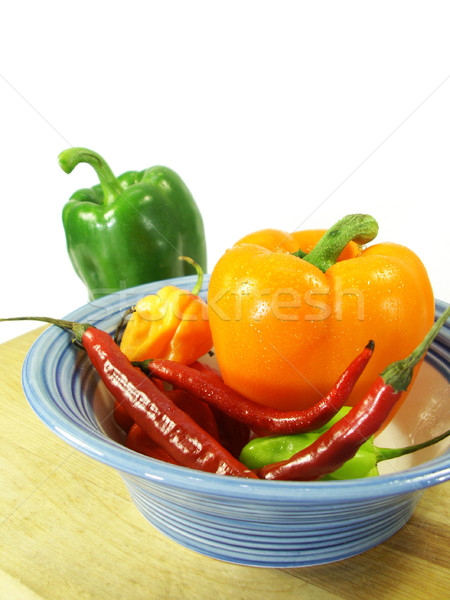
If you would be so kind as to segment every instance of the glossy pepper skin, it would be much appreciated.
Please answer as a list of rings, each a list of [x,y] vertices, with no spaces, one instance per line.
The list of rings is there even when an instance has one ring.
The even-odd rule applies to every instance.
[[[297,411],[285,411],[259,404],[244,397],[216,377],[212,377],[196,368],[164,359],[159,359],[132,363],[154,379],[163,381],[191,393],[227,415],[235,421],[241,422],[253,431],[269,434],[284,434],[313,431],[330,421],[345,403],[355,385],[371,358],[374,347],[371,340],[364,349],[343,372],[325,397],[308,409]]]
[[[412,382],[415,367],[420,363],[444,324],[450,316],[450,305],[435,322],[420,344],[406,357],[387,366],[375,380],[363,398],[345,415],[325,431],[308,447],[294,454],[291,458],[262,467],[258,472],[258,476],[265,479],[276,479],[312,481],[334,472],[355,456],[362,444],[380,431],[402,396]]]
[[[381,243],[363,248],[379,232],[375,220],[367,215],[348,215],[325,233],[312,231],[290,234],[269,230],[254,233],[239,241],[220,258],[211,276],[208,296],[209,316],[216,357],[225,382],[243,395],[262,404],[288,410],[303,409],[312,405],[325,395],[357,351],[361,350],[369,339],[373,339],[377,348],[376,354],[356,385],[347,403],[353,405],[360,399],[386,365],[408,355],[424,336],[434,321],[434,297],[426,270],[419,258],[409,248],[393,243]],[[293,254],[300,248],[307,254],[302,258]]]
[[[84,348],[92,365],[115,400],[120,402],[132,420],[160,447],[182,466],[222,475],[241,476],[256,479],[257,475],[245,467],[222,446],[218,440],[207,432],[173,402],[168,395],[129,361],[108,333],[89,324],[45,317],[26,316],[0,319],[0,321],[35,321],[53,324],[75,335],[73,341]]]
[[[62,215],[69,255],[76,272],[88,288],[90,300],[140,284],[187,274],[189,267],[177,260],[179,255],[189,255],[206,271],[206,246],[203,222],[200,212],[189,190],[179,176],[167,167],[157,166],[141,171],[130,171],[116,177],[102,157],[90,150],[83,148],[71,148],[62,152],[58,158],[60,166],[68,174],[80,163],[87,163],[95,169],[101,183],[88,189],[80,189],[73,194],[65,206]]]
[[[308,436],[297,435],[255,440],[245,447],[240,456],[240,460],[264,479],[275,479],[311,481],[326,478],[348,479],[376,474],[373,470],[380,461],[402,456],[430,446],[450,436],[450,430],[430,440],[404,448],[380,448],[368,444],[386,421],[392,410],[411,383],[415,367],[423,358],[450,314],[450,307],[446,308],[421,342],[410,355],[387,366],[372,384],[365,397],[353,407],[344,408],[327,424],[315,433]],[[257,466],[257,462],[265,463]]]
[[[256,438],[249,442],[243,449],[238,459],[250,469],[256,470],[268,465],[289,459],[298,452],[305,449],[318,439],[320,435],[350,411],[350,407],[343,407],[329,423],[315,432],[296,434],[285,436],[271,436]],[[324,480],[337,480],[370,477],[378,475],[377,462],[377,455],[372,438],[362,444],[353,458],[348,461],[337,470],[323,477]]]
[[[318,440],[323,432],[327,430],[350,411],[351,407],[344,407],[328,425],[315,432],[285,436],[270,436],[252,439],[241,451],[239,460],[250,469],[257,471],[268,465],[275,464],[281,461],[287,461],[296,454],[305,450]],[[450,435],[450,429],[442,434],[424,442],[400,448],[383,448],[375,445],[373,436],[362,444],[357,450],[353,457],[348,460],[334,471],[323,476],[320,480],[343,480],[379,476],[378,465],[381,461],[390,460],[418,451],[438,443]]]
[[[203,274],[199,265],[187,257],[178,257],[191,263],[197,269],[198,280],[192,292],[170,285],[162,287],[156,294],[148,295],[138,301],[124,331],[120,347],[123,353],[132,361],[144,361],[148,359],[165,358],[184,364],[191,364],[210,350],[212,346],[212,338],[210,329],[206,302],[198,295],[202,284]]]

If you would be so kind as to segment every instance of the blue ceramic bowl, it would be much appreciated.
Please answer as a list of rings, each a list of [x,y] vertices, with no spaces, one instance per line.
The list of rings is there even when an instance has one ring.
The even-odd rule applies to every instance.
[[[380,477],[357,480],[322,482],[281,482],[249,480],[209,474],[167,464],[133,452],[121,444],[120,432],[111,417],[112,399],[104,390],[86,356],[73,346],[67,333],[53,326],[41,335],[29,351],[23,367],[23,384],[25,393],[34,411],[52,431],[78,450],[116,469],[122,477],[136,506],[154,527],[182,545],[207,556],[234,563],[264,567],[295,567],[315,565],[341,560],[364,551],[386,540],[407,522],[425,489],[450,479],[450,450],[441,444],[413,456],[416,463],[393,463]],[[443,398],[448,397],[450,366],[450,324],[447,323],[429,351],[408,401],[408,411],[401,409],[385,433],[391,445],[396,434],[401,445],[429,438],[450,427],[450,413],[443,414]],[[124,310],[145,295],[156,291],[169,282],[187,290],[193,288],[196,277],[185,277],[138,287],[97,300],[71,313],[67,318],[93,324],[112,333]],[[438,316],[445,305],[438,301],[435,307]],[[201,294],[206,297],[208,277]]]

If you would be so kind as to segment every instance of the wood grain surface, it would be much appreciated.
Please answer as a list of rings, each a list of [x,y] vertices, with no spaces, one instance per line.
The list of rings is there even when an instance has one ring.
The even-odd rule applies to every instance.
[[[158,532],[140,514],[131,501],[122,480],[112,469],[97,462],[67,445],[42,424],[27,403],[21,387],[21,368],[26,353],[40,329],[0,345],[1,421],[0,457],[1,481],[0,506],[0,600],[81,600],[216,599],[225,600],[309,598],[316,600],[346,599],[377,600],[387,599],[430,600],[447,598],[450,587],[450,565],[449,552],[450,530],[449,483],[426,490],[411,520],[396,534],[384,543],[358,556],[340,562],[322,566],[294,569],[265,569],[233,565],[202,556],[180,546]]]

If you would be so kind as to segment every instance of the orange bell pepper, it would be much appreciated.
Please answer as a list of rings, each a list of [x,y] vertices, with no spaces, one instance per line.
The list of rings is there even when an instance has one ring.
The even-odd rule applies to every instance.
[[[132,361],[143,361],[148,359],[165,358],[185,364],[190,364],[208,352],[212,346],[212,340],[206,303],[198,294],[201,288],[203,276],[200,266],[187,257],[179,257],[189,262],[196,268],[198,275],[198,281],[192,292],[169,285],[159,290],[157,294],[149,295],[138,301],[124,331],[120,347],[123,353]]]
[[[370,339],[375,340],[375,353],[349,399],[348,404],[353,405],[365,394],[376,377],[387,365],[410,354],[427,333],[434,320],[434,297],[425,267],[417,256],[408,248],[392,243],[381,243],[364,248],[360,245],[372,241],[379,231],[376,221],[367,215],[349,215],[327,231],[311,231],[289,234],[274,230],[264,230],[244,237],[221,257],[211,275],[208,295],[209,317],[216,356],[224,381],[240,393],[261,404],[288,410],[303,409],[314,404],[329,391],[339,375]]]

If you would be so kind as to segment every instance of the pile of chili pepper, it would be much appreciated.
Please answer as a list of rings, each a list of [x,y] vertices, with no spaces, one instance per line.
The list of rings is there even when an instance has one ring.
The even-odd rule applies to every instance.
[[[198,361],[189,366],[170,360],[160,359],[132,362],[135,366],[140,368],[150,376],[185,390],[225,413],[230,417],[248,426],[252,431],[283,434],[311,431],[315,430],[328,422],[344,404],[374,352],[374,344],[371,340],[363,350],[351,363],[339,378],[327,395],[310,408],[294,411],[286,411],[264,406],[246,398],[224,383],[218,373],[214,376],[212,370]]]
[[[21,318],[0,319],[0,321],[31,320],[46,322],[60,327],[74,334],[74,340],[84,348],[93,366],[117,403],[118,401],[131,421],[137,424],[156,446],[169,455],[173,461],[182,466],[213,473],[251,478],[257,478],[256,474],[241,463],[212,435],[201,426],[186,412],[177,405],[178,401],[165,392],[161,387],[132,364],[109,334],[87,323],[80,323],[46,317],[19,317]]]
[[[389,365],[374,382],[364,397],[342,417],[330,423],[331,419],[338,413],[372,355],[374,348],[371,341],[342,375],[328,395],[312,409],[282,413],[256,405],[224,384],[219,374],[200,362],[188,366],[164,359],[133,364],[125,355],[110,335],[86,323],[78,323],[44,317],[25,317],[0,320],[36,320],[50,323],[70,331],[86,351],[90,360],[108,389],[128,417],[129,430],[127,444],[131,448],[179,465],[219,474],[250,478],[298,480],[317,480],[334,472],[355,456],[359,448],[379,430],[411,381],[414,367],[419,363],[440,329],[450,315],[449,306],[416,349],[406,358]],[[279,433],[307,432],[327,424],[329,426],[308,445],[284,460],[275,453],[274,462],[252,470],[241,462],[238,457],[247,441],[250,431],[263,434],[272,431]],[[237,423],[236,431],[240,433],[232,444],[227,436]],[[174,389],[168,393],[162,388],[161,381],[172,383]]]

